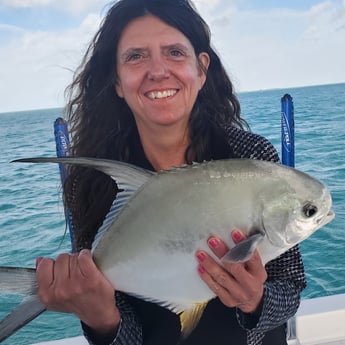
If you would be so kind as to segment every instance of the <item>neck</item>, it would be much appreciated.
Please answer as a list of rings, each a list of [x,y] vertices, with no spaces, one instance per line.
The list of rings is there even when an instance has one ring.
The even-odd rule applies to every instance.
[[[180,166],[186,163],[185,158],[185,152],[189,143],[188,128],[180,128],[173,130],[168,127],[166,128],[161,128],[156,131],[150,131],[150,133],[145,132],[145,130],[138,128],[139,133],[143,148],[146,156],[156,171],[165,170]]]

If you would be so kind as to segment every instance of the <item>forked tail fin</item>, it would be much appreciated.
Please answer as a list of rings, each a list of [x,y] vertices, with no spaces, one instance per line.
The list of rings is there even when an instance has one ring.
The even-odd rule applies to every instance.
[[[4,319],[0,321],[0,343],[31,321],[43,312],[46,308],[40,301],[37,294],[37,285],[35,271],[34,269],[10,267],[0,267],[0,294],[22,294],[27,295],[20,304],[7,315]]]

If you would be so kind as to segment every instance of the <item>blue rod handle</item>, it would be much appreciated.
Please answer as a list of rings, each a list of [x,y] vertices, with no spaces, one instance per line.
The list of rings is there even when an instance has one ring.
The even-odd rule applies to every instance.
[[[294,167],[295,165],[295,151],[294,128],[294,106],[292,97],[288,94],[285,94],[281,99],[281,124],[282,146],[282,163],[289,166]]]
[[[57,157],[65,157],[69,155],[70,140],[69,139],[67,123],[63,118],[57,118],[54,123],[54,133],[56,144],[56,151]],[[72,223],[72,218],[69,209],[65,209],[68,225],[69,231],[72,248],[73,253],[75,251],[74,240],[73,230]],[[63,185],[68,173],[66,167],[59,163],[59,168],[61,180],[62,185]]]

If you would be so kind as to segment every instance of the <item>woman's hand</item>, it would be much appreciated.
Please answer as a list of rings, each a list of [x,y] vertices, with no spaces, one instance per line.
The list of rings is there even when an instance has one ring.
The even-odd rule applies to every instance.
[[[246,313],[252,313],[256,311],[262,299],[264,290],[264,284],[267,278],[266,270],[262,264],[260,256],[256,249],[253,255],[246,263],[225,263],[223,267],[204,251],[198,251],[196,254],[199,264],[198,271],[202,279],[227,307],[236,307]],[[213,236],[208,239],[208,244],[215,255],[220,259],[230,249],[218,238]],[[240,231],[234,230],[231,235],[234,242],[237,243],[246,238]]]
[[[79,253],[73,254],[60,254],[55,261],[47,258],[37,258],[37,272],[36,272],[39,288],[39,296],[43,304],[50,310],[74,314],[82,321],[96,332],[100,334],[108,334],[116,331],[120,321],[120,314],[115,304],[114,287],[97,268],[93,261],[89,250],[83,250]]]

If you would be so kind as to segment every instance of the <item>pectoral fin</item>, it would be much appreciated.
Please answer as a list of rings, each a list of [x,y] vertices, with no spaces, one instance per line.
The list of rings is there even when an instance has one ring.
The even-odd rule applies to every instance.
[[[222,262],[243,262],[248,261],[251,257],[258,244],[262,241],[265,235],[262,233],[255,233],[239,243],[225,254],[221,259]]]
[[[195,304],[195,306],[191,309],[185,311],[180,314],[181,332],[181,337],[182,339],[186,339],[191,333],[197,325],[198,324],[203,313],[208,303],[208,302],[209,301],[201,303]]]

